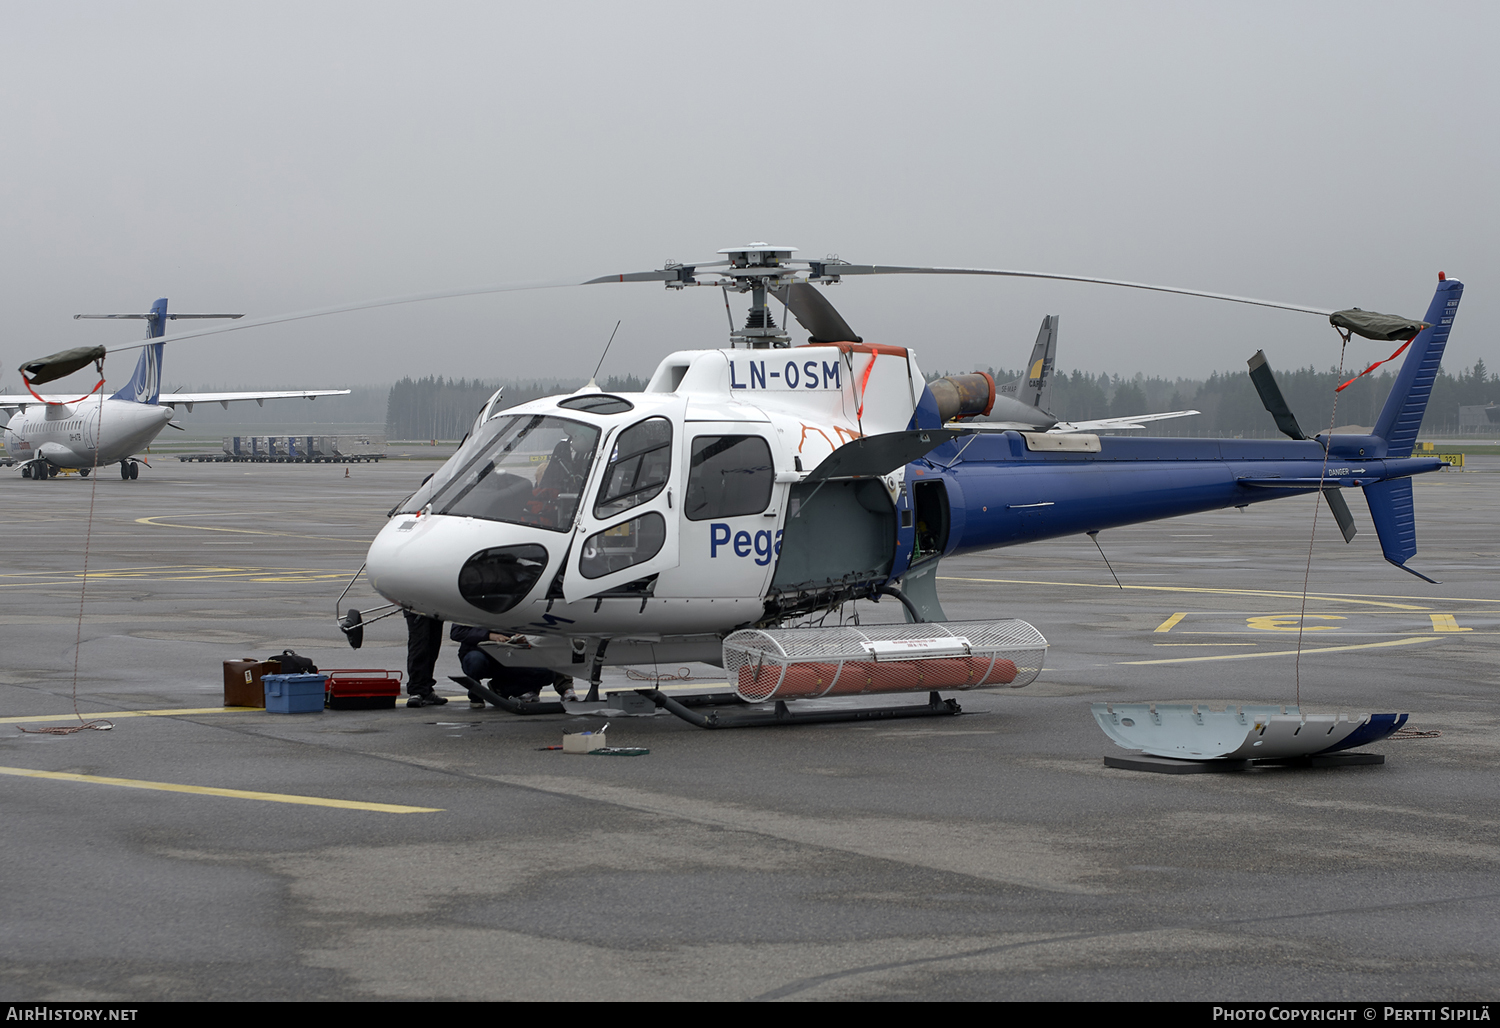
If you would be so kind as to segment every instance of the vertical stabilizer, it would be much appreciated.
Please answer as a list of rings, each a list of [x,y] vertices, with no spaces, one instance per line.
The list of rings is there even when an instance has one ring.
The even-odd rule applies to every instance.
[[[1410,458],[1463,291],[1463,283],[1442,277],[1424,320],[1430,326],[1419,333],[1413,340],[1390,393],[1374,427],[1372,434],[1387,441],[1386,458]],[[1431,583],[1432,579],[1405,565],[1417,551],[1412,480],[1408,477],[1387,480],[1363,487],[1385,559],[1391,563]]]
[[[1401,458],[1411,455],[1463,290],[1462,282],[1444,279],[1440,283],[1424,319],[1430,326],[1416,336],[1374,427],[1373,434],[1387,440],[1387,456]]]
[[[1051,315],[1044,317],[1029,360],[1021,377],[998,388],[997,392],[1000,396],[1012,398],[1028,406],[1049,412],[1050,402],[1050,390],[1057,343],[1057,331],[1059,316]]]

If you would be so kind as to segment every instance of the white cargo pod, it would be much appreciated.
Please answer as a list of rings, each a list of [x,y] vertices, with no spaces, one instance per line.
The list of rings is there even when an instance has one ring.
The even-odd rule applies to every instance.
[[[1091,708],[1097,724],[1120,748],[1139,749],[1149,755],[1195,761],[1220,760],[1272,760],[1327,754],[1381,741],[1403,726],[1408,719],[1407,713],[1358,713],[1306,714],[1295,706],[1269,705],[1234,705],[1217,712],[1199,704],[1095,703]]]
[[[788,629],[746,629],[731,634],[723,643],[724,664],[731,686],[740,698],[750,702],[941,690],[965,690],[995,686],[1021,687],[1031,683],[1038,676],[1048,644],[1039,631],[1022,620],[1002,620]]]

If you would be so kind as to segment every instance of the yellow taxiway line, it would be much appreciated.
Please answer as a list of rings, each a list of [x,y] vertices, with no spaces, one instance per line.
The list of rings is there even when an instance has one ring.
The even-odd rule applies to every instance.
[[[1267,657],[1286,656],[1294,656],[1299,652],[1294,649],[1250,654],[1231,654],[1196,657],[1188,657],[1116,662],[1122,665],[1150,665],[1213,661],[1254,659]],[[1341,652],[1399,646],[1407,646],[1437,640],[1435,635],[1421,635],[1373,643],[1311,648],[1305,648],[1300,651],[1303,655],[1332,652]]]
[[[1025,585],[1092,589],[1125,590],[1198,594],[1210,594],[1298,599],[1303,598],[1300,592],[1216,587],[1194,587],[1151,585],[1124,585],[1052,581],[1017,580],[948,576],[939,576],[939,581]],[[1494,603],[1493,599],[1482,600],[1447,597],[1421,605],[1398,603],[1369,598],[1370,594],[1335,594],[1309,593],[1308,598],[1322,601],[1392,608],[1400,610],[1426,611],[1431,609],[1432,603],[1471,602]]]
[[[172,518],[234,516],[274,517],[279,516],[271,512],[231,512],[223,514],[166,514],[134,519],[136,523],[157,527],[177,529],[266,536],[274,536],[349,543],[358,542],[364,545],[363,540],[359,538],[314,536],[300,533],[227,527],[173,524],[166,524],[157,519]]]
[[[254,707],[232,707],[218,706],[206,708],[187,708],[101,712],[80,712],[84,720],[117,719],[135,717],[153,717],[232,713],[264,712],[264,708]],[[15,723],[26,723],[75,720],[80,714],[68,713],[69,714],[1,717],[0,724]]]
[[[443,808],[432,808],[343,800],[320,797],[240,790],[58,772],[53,772],[0,766],[0,774],[6,775],[160,791],[173,792],[282,803],[390,813],[412,813],[441,812]]]

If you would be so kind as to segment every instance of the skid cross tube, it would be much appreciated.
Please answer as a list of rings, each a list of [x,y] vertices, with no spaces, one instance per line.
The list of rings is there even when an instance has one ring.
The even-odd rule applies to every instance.
[[[719,729],[781,725],[831,723],[936,716],[961,715],[962,709],[957,700],[941,698],[937,692],[930,692],[927,704],[838,711],[812,711],[805,713],[792,713],[784,701],[777,701],[774,712],[725,715],[714,712],[700,714],[656,689],[642,689],[637,692],[681,719],[700,728]]]

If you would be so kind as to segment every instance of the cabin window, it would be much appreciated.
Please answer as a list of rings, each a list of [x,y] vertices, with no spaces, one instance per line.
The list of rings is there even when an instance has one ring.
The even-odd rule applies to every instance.
[[[657,496],[663,489],[670,475],[672,444],[672,424],[665,418],[656,417],[637,423],[620,434],[613,447],[594,508],[594,518],[604,520],[629,510]]]
[[[649,512],[636,518],[591,536],[585,542],[580,556],[579,571],[585,579],[596,579],[648,561],[660,552],[666,539],[666,523],[661,513]]]
[[[756,435],[731,435],[727,436],[702,436],[694,439],[691,448],[691,464],[684,505],[687,519],[697,521],[762,513],[770,502],[774,481],[774,469],[769,445],[763,437]]]

